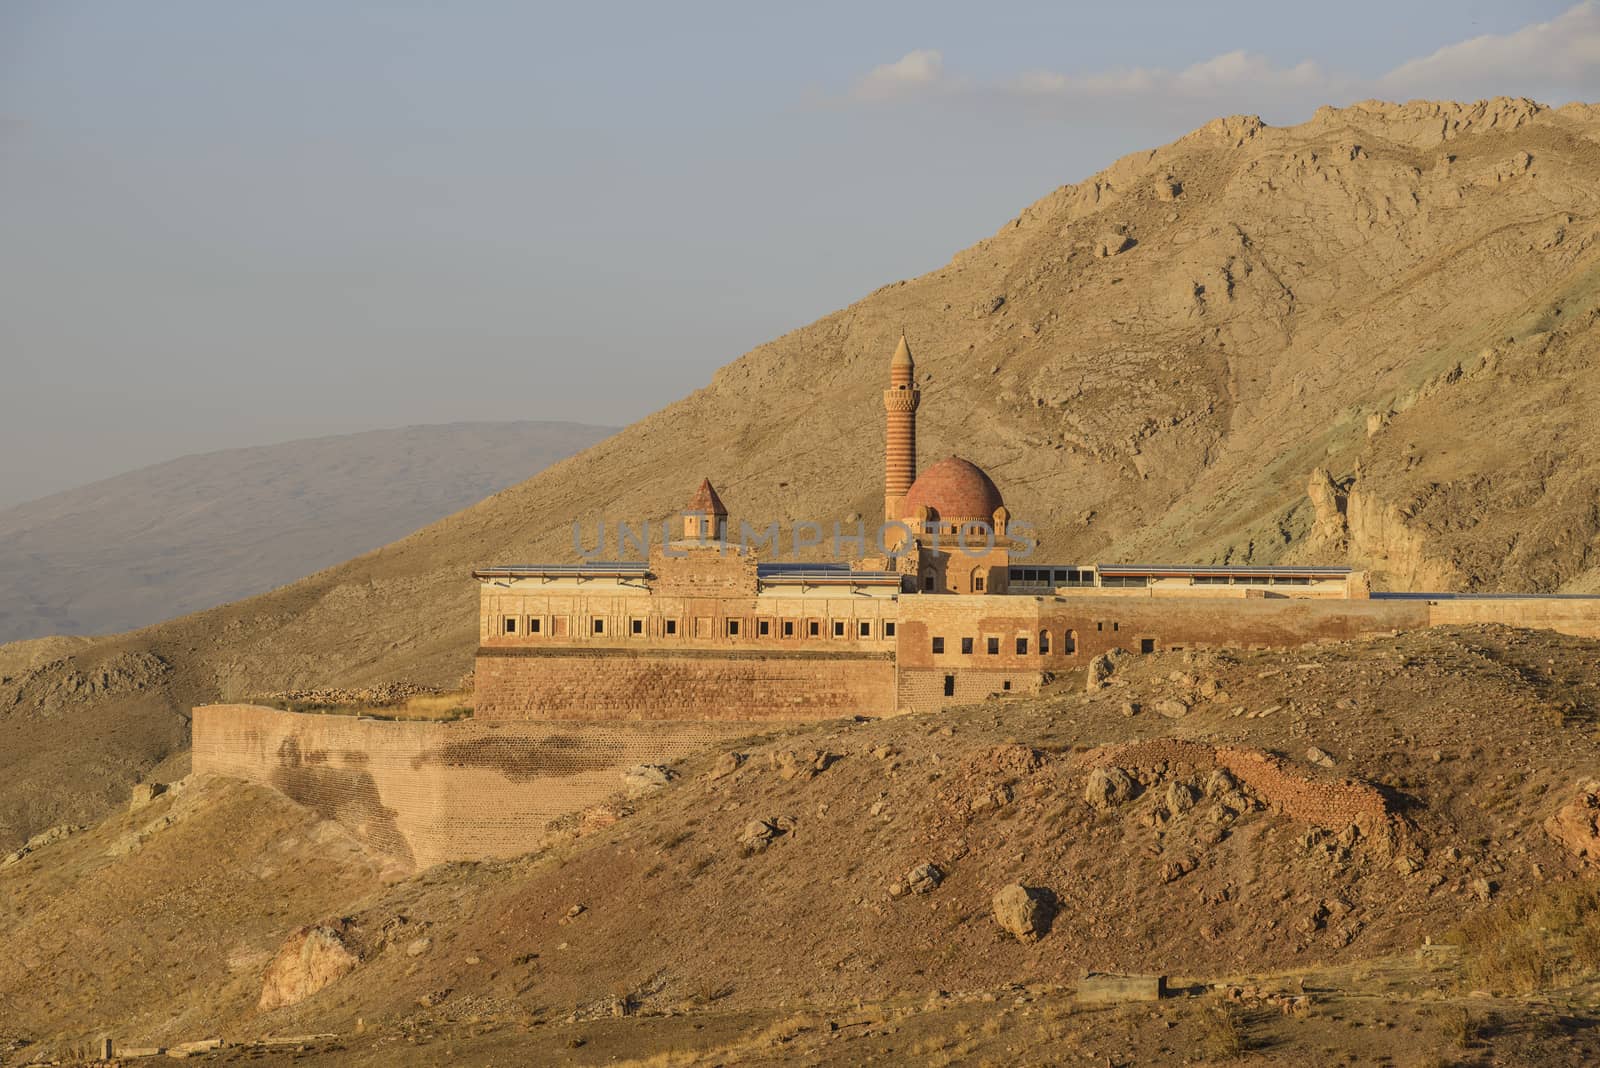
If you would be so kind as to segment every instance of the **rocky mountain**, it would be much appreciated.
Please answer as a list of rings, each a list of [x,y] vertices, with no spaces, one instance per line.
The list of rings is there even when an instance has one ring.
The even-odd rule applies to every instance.
[[[415,426],[214,452],[176,459],[0,511],[0,642],[58,634],[116,633],[263,592],[392,541],[520,480],[612,433],[614,429],[561,422],[518,421]]]
[[[490,561],[571,558],[571,520],[664,518],[709,474],[734,515],[763,521],[873,515],[881,500],[882,409],[887,359],[903,326],[915,347],[923,399],[919,430],[924,464],[956,450],[993,474],[1015,516],[1035,524],[1053,561],[1346,559],[1375,569],[1378,585],[1547,590],[1593,588],[1600,563],[1600,438],[1593,325],[1600,310],[1600,109],[1503,99],[1473,104],[1420,102],[1323,109],[1301,126],[1271,129],[1252,117],[1227,117],[1041,198],[996,233],[925,276],[897,282],[726,365],[708,385],[583,453],[395,543],[270,593],[71,650],[0,649],[0,844],[101,809],[162,760],[181,760],[188,707],[199,700],[312,685],[455,681],[470,665],[476,592],[467,570]]]

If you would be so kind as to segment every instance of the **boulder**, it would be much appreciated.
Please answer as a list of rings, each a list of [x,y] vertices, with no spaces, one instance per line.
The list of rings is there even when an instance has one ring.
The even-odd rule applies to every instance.
[[[297,929],[286,941],[267,969],[258,1006],[263,1012],[297,1004],[354,970],[360,957],[346,942],[341,932],[332,926],[319,925]]]
[[[135,784],[131,793],[129,805],[129,811],[137,811],[149,805],[156,799],[166,793],[168,788],[166,784],[151,781]]]
[[[738,752],[730,751],[720,755],[706,774],[706,778],[715,780],[725,777],[738,770],[746,758],[744,754]]]
[[[1086,684],[1086,690],[1090,692],[1096,691],[1104,687],[1113,670],[1113,664],[1111,658],[1105,654],[1099,654],[1091,659],[1087,667]]]
[[[633,794],[647,793],[665,786],[676,776],[669,768],[659,765],[641,765],[631,766],[622,773],[622,780],[627,791]]]
[[[1575,794],[1544,822],[1544,826],[1547,833],[1571,854],[1592,863],[1600,863],[1600,781],[1589,781],[1580,785]]]
[[[997,923],[1020,941],[1033,943],[1047,934],[1055,911],[1053,896],[1047,891],[1026,887],[1018,882],[1004,887],[993,896],[992,903],[993,912]]]
[[[914,894],[924,894],[936,889],[943,879],[943,872],[939,867],[931,863],[924,863],[910,870],[905,877],[905,885],[908,891]]]
[[[1173,719],[1181,718],[1190,712],[1190,705],[1179,699],[1164,699],[1154,704],[1154,710],[1163,717]]]
[[[1306,758],[1308,762],[1321,767],[1330,768],[1335,767],[1335,760],[1331,755],[1317,747],[1313,746],[1306,751]]]
[[[1166,794],[1166,804],[1170,813],[1175,816],[1185,814],[1193,808],[1198,799],[1198,795],[1194,788],[1184,782],[1174,781],[1168,787]]]
[[[1128,773],[1117,767],[1100,767],[1091,771],[1086,784],[1085,799],[1097,809],[1105,810],[1130,800],[1136,795],[1138,788],[1136,783]]]

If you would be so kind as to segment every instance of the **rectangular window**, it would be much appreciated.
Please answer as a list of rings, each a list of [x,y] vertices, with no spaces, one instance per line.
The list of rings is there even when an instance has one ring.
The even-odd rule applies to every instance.
[[[665,633],[670,636],[678,634],[678,621],[674,619],[669,619],[665,621]]]
[[[1028,639],[1025,637],[1020,637],[1016,639],[1016,653],[1019,655],[1026,655],[1028,652]]]
[[[1104,625],[1102,621],[1096,621],[1096,627],[1097,631],[1103,631],[1103,627]]]
[[[770,635],[770,622],[764,619],[758,621],[758,635],[764,637]]]
[[[783,621],[783,636],[787,638],[795,636],[795,625],[793,621]]]
[[[542,621],[540,617],[530,617],[528,623],[528,632],[531,634],[537,634],[541,632],[541,625]]]
[[[1015,568],[1010,568],[1010,577],[1013,582],[1021,582],[1026,573],[1023,569]]]
[[[601,635],[605,633],[605,621],[600,618],[594,618],[592,625],[594,634]]]
[[[513,634],[517,632],[517,622],[515,618],[506,618],[504,621],[505,633],[509,634]]]
[[[885,621],[884,625],[884,638],[893,638],[896,634],[896,623],[893,621]]]
[[[841,638],[845,636],[845,623],[842,621],[834,621],[832,631],[834,638]]]
[[[961,651],[963,655],[972,655],[974,646],[974,639],[969,637],[963,637],[961,640]]]
[[[984,589],[985,580],[983,576],[974,576],[974,590],[981,593]]]
[[[1156,643],[1154,639],[1148,638],[1139,638],[1140,654],[1150,654],[1155,652]]]
[[[945,650],[945,641],[943,637],[932,637],[932,654],[943,654]]]
[[[635,618],[631,620],[630,628],[633,635],[638,636],[644,634],[644,620],[640,618]]]
[[[858,626],[858,636],[861,638],[871,638],[871,623],[868,621],[861,621]]]
[[[1003,681],[1003,691],[1011,691],[1011,681],[1008,679]]]
[[[816,620],[808,620],[808,637],[818,637],[820,634],[820,622]]]
[[[735,637],[739,635],[740,631],[740,621],[735,619],[730,619],[726,621],[726,632],[729,637]]]
[[[997,637],[989,637],[986,641],[987,655],[999,655],[1000,639]]]

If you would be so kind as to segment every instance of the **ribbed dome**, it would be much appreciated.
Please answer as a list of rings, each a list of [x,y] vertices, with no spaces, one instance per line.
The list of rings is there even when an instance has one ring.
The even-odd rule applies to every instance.
[[[926,506],[931,510],[935,519],[945,523],[979,520],[992,522],[995,511],[1003,506],[1003,500],[997,487],[982,469],[962,458],[952,456],[929,467],[918,476],[906,493],[902,510],[903,518],[914,518],[919,507]]]

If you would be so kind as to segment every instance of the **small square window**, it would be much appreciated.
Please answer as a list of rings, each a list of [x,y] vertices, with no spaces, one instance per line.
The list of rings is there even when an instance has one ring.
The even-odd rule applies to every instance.
[[[1113,630],[1114,632],[1119,630],[1119,622],[1113,622]]]
[[[793,621],[783,621],[783,637],[793,637],[795,633],[795,626]]]
[[[726,621],[727,633],[729,637],[738,636],[740,632],[740,620],[730,619]]]
[[[871,634],[871,623],[867,621],[861,621],[858,626],[858,635],[862,638],[870,638]]]
[[[808,636],[817,638],[820,634],[820,622],[813,619],[808,622]]]
[[[945,641],[943,637],[932,637],[932,653],[937,654],[943,654],[945,650]]]
[[[758,623],[758,636],[768,636],[770,633],[770,622],[766,620],[760,620]]]
[[[961,640],[961,652],[965,655],[972,655],[974,648],[974,639],[970,637],[963,637]]]
[[[1028,651],[1028,639],[1024,637],[1020,637],[1016,639],[1016,653],[1019,655],[1026,655]]]
[[[593,633],[597,635],[601,635],[605,633],[605,620],[596,617],[593,621]]]
[[[1008,679],[1003,681],[1003,690],[1007,691],[1011,691],[1011,681]]]
[[[631,620],[631,633],[634,635],[642,635],[644,632],[644,619],[635,618]]]
[[[892,638],[896,636],[896,623],[893,621],[885,621],[884,625],[884,638]]]
[[[669,619],[665,621],[665,633],[668,635],[676,635],[678,631],[678,621],[674,619]]]
[[[833,626],[833,636],[836,638],[842,638],[845,634],[845,623],[842,621],[834,621]]]
[[[504,622],[505,629],[505,633],[512,634],[517,633],[517,622],[515,618],[506,618]]]
[[[997,637],[989,637],[986,641],[987,655],[998,655],[999,651],[1000,641]]]
[[[542,628],[542,620],[538,617],[531,617],[528,622],[528,633],[533,634],[541,633]]]

